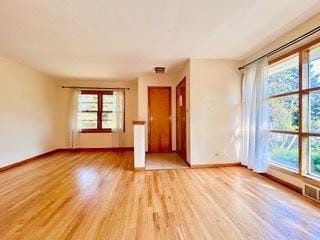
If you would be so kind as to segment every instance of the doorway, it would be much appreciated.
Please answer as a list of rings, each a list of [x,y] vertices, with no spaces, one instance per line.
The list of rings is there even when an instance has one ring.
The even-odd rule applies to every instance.
[[[187,161],[186,142],[186,78],[185,78],[177,85],[176,90],[176,141],[177,153],[186,161]]]
[[[148,87],[148,152],[153,153],[167,153],[172,151],[171,144],[171,87]]]

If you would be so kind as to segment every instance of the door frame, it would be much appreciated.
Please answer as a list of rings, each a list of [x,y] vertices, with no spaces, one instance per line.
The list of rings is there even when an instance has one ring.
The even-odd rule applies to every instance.
[[[178,148],[178,131],[177,123],[178,117],[178,91],[177,91],[181,84],[185,83],[185,96],[187,99],[187,91],[186,86],[187,88],[186,75],[178,84],[176,87],[176,149],[177,147]],[[186,117],[185,122],[186,120],[185,129],[185,137],[186,135],[185,144],[185,158],[184,160],[189,164],[188,160],[187,162],[188,156],[188,152],[187,135],[187,106],[185,101],[185,115]],[[178,153],[178,149],[176,150]],[[179,155],[180,157],[180,154]]]
[[[151,131],[150,120],[150,115],[151,111],[150,106],[150,90],[153,89],[169,89],[169,119],[170,123],[169,130],[169,138],[170,152],[172,152],[172,87],[170,86],[148,86],[148,152],[152,152],[150,150],[150,139],[151,134],[150,129]]]

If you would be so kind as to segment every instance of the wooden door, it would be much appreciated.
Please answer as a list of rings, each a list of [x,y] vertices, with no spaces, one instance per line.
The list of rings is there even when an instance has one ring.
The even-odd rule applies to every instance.
[[[171,87],[148,87],[148,106],[149,110],[148,117],[148,152],[171,152]]]
[[[176,88],[176,139],[177,153],[185,160],[187,160],[186,152],[186,78],[184,78],[178,85]]]

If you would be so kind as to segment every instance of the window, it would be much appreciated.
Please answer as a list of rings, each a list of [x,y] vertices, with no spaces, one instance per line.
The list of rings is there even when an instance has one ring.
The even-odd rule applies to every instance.
[[[78,101],[78,126],[82,132],[105,132],[120,131],[124,131],[124,91],[95,91],[83,90],[79,96]]]
[[[310,152],[309,156],[310,162],[308,170],[310,175],[318,177],[320,177],[320,137],[310,137],[309,140],[309,152]]]
[[[320,47],[315,47],[317,48],[310,49],[309,54],[309,69],[308,67],[309,73],[309,87],[311,88],[320,86]]]
[[[295,172],[308,177],[320,178],[320,43],[319,39],[301,47],[295,51],[269,63],[267,84],[269,127],[270,132],[269,151],[269,160],[271,164],[276,165],[287,170]]]
[[[299,113],[299,96],[298,92],[299,88],[299,55],[295,54],[271,65],[268,70],[268,76],[267,89],[269,97],[268,102],[269,128],[271,132],[270,135],[269,150],[270,148],[269,158],[271,162],[293,171],[297,172],[299,167],[298,149]]]
[[[304,64],[304,69],[307,69],[303,79],[307,82],[303,84],[307,86],[307,89],[304,89],[302,97],[308,100],[303,102],[308,107],[307,124],[306,128],[307,132],[303,134],[303,138],[306,138],[309,146],[308,153],[308,165],[307,174],[308,174],[314,177],[320,177],[320,45],[316,45],[308,49],[305,53],[306,62]]]

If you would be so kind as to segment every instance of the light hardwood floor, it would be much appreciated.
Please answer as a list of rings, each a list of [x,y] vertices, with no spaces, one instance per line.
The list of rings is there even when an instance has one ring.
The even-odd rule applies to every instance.
[[[305,239],[303,240],[320,239],[320,210],[318,206],[294,192],[266,178],[241,167],[169,170],[140,172],[132,172],[132,152],[85,152],[59,152],[41,159],[0,173],[0,239],[117,239],[234,239]]]
[[[146,156],[146,165],[145,169],[148,170],[155,170],[174,169],[183,169],[188,168],[190,167],[185,160],[181,158],[178,154],[173,152],[174,153],[147,153]]]

